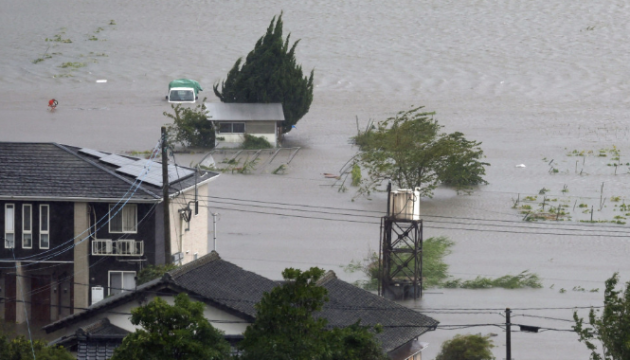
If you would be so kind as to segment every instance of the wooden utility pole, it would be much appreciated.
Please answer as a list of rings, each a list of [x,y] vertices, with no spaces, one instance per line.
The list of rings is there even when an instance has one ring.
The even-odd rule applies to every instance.
[[[162,152],[162,170],[163,192],[163,204],[164,226],[164,238],[165,260],[165,264],[172,264],[171,243],[170,218],[169,192],[168,171],[167,137],[166,127],[162,125],[161,130],[162,142],[161,140]]]

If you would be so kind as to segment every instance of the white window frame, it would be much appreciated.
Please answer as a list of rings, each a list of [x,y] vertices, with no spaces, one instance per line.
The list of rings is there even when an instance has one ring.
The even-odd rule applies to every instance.
[[[120,273],[121,275],[121,281],[124,281],[124,274],[126,273],[130,273],[134,275],[134,282],[136,282],[135,278],[136,276],[136,271],[125,271],[121,270],[119,271],[113,270],[115,271],[108,271],[108,295],[114,295],[116,294],[112,294],[111,281],[111,277],[112,273]],[[121,293],[124,292],[133,291],[133,289],[124,290],[124,282],[121,289],[115,289],[121,291]],[[137,284],[134,284],[134,288],[137,287]]]
[[[14,248],[15,246],[15,204],[11,203],[5,204],[4,223],[5,233],[4,238],[5,248],[10,249]],[[13,238],[12,244],[9,243],[8,236],[12,234],[12,240]],[[12,219],[7,215],[10,208],[12,211]]]
[[[43,204],[39,206],[39,243],[39,249],[49,249],[51,240],[50,237],[50,206],[47,204]],[[43,229],[43,224],[42,219],[43,221],[42,210],[42,209],[46,208],[46,230]],[[43,246],[42,241],[42,235],[47,235],[47,246]]]
[[[219,134],[223,133],[224,134],[242,134],[246,133],[246,123],[244,122],[220,122],[219,129]],[[230,126],[230,131],[221,132],[221,125],[223,125],[224,124],[229,124]],[[237,124],[242,124],[243,126],[243,131],[235,132],[234,129],[234,125]]]
[[[27,249],[32,249],[33,245],[33,221],[32,223],[33,215],[33,208],[32,204],[23,204],[22,207],[22,248]],[[28,230],[26,227],[26,221],[27,215],[25,214],[27,207],[29,210],[28,219],[28,223],[30,227]],[[26,246],[25,241],[26,235],[30,235],[30,246]]]
[[[109,229],[109,233],[115,233],[136,234],[138,225],[138,211],[137,204],[127,204],[120,208],[120,205],[111,205],[110,203],[109,210],[109,220],[108,225]],[[125,209],[134,209],[135,215],[135,222],[133,230],[125,230],[124,222],[122,219],[124,219],[124,215],[125,211],[131,211]],[[120,216],[122,217],[121,222],[122,231],[112,231],[111,225],[113,217],[112,215],[116,216]]]

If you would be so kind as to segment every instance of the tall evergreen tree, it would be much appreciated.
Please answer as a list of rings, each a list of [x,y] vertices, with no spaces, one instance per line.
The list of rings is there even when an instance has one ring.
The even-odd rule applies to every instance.
[[[274,15],[265,35],[258,40],[254,49],[247,55],[244,65],[240,57],[228,73],[226,80],[221,83],[221,92],[218,84],[213,85],[214,93],[222,102],[231,103],[282,103],[285,119],[282,125],[282,132],[287,133],[308,111],[313,99],[313,69],[308,77],[303,75],[301,66],[296,63],[295,50],[299,40],[289,47],[290,33],[284,42],[282,36],[282,12],[277,19]]]

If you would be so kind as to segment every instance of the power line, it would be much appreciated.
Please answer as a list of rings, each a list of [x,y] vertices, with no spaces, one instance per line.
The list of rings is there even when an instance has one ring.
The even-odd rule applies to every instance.
[[[523,231],[502,230],[490,229],[481,229],[458,227],[433,226],[430,222],[424,222],[425,228],[438,229],[454,230],[471,231],[514,234],[535,235],[569,236],[578,237],[593,237],[626,238],[630,237],[630,233],[626,236],[618,235],[596,234],[591,234],[577,233],[573,234],[569,233],[542,232],[534,231],[529,232]],[[227,207],[212,207],[218,209],[232,211],[255,213],[262,214],[297,218],[339,222],[368,224],[377,225],[380,224],[376,222],[342,219],[335,219],[310,216],[297,215],[281,213],[260,211],[245,209],[238,209]],[[490,226],[492,225],[482,224],[479,226]],[[565,231],[573,231],[575,230],[568,229]],[[244,205],[239,205],[233,204],[237,206],[246,206]],[[464,224],[467,225],[476,225],[474,224]],[[602,231],[609,232],[608,230],[604,230]],[[285,210],[289,212],[293,210]]]
[[[208,198],[208,203],[212,199],[245,202],[244,206],[253,206],[252,203],[277,205],[293,207],[298,207],[310,209],[323,209],[330,210],[349,211],[361,213],[369,213],[378,215],[373,218],[379,218],[387,214],[382,211],[347,208],[301,204],[255,200],[213,196],[208,195],[199,197]],[[422,218],[438,218],[460,220],[480,221],[489,222],[509,223],[518,224],[523,224],[523,221],[492,219],[488,219],[469,217],[458,217],[439,215],[422,214]],[[587,227],[592,228],[593,224],[584,224],[580,223],[568,224],[563,224],[556,222],[552,223],[554,224],[541,222],[536,224],[542,227],[556,227],[559,225],[581,227]],[[597,228],[611,228],[618,229],[618,226],[609,226],[598,224]],[[602,230],[604,231],[630,233],[629,231],[609,230]],[[337,215],[340,213],[330,213]],[[297,209],[293,209],[291,210],[300,211]],[[223,204],[231,204],[227,203],[223,202]],[[232,204],[235,205],[242,205],[240,204]],[[356,215],[348,215],[351,216],[358,216]],[[522,216],[518,215],[519,219]]]

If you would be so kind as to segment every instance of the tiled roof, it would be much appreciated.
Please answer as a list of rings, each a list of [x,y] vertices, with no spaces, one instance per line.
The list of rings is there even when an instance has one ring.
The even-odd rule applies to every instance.
[[[216,252],[212,253],[172,271],[170,275],[174,282],[181,287],[204,297],[216,303],[254,319],[256,312],[254,305],[260,301],[264,292],[268,292],[277,286],[276,282],[249,271],[243,269],[231,263],[221,259]]]
[[[80,151],[80,148],[52,143],[0,142],[0,198],[38,198],[50,200],[93,199],[117,199],[133,194],[131,200],[153,202],[160,201],[162,196],[161,188],[144,182],[134,191],[129,191],[136,180],[133,176],[115,172],[116,168]],[[170,189],[171,194],[195,185],[195,177],[192,176],[171,184]],[[212,172],[198,172],[197,183],[202,183],[218,175]],[[133,157],[126,157],[132,160],[141,160]]]
[[[329,301],[324,305],[323,311],[317,315],[328,319],[328,326],[343,327],[351,325],[360,320],[362,325],[382,325],[383,331],[376,337],[381,341],[384,351],[389,352],[430,330],[434,330],[438,323],[435,319],[403,306],[395,302],[376,295],[334,277],[321,285],[328,290]],[[335,275],[330,270],[326,276]]]
[[[120,339],[115,340],[93,339],[86,339],[88,340],[79,341],[77,348],[77,360],[106,360],[111,358],[114,354],[114,350],[122,344],[122,340]]]
[[[180,291],[186,291],[250,321],[255,319],[256,311],[254,305],[259,302],[265,292],[271,291],[279,283],[243,269],[222,259],[215,251],[211,253],[170,272],[160,278],[139,286],[135,291],[118,294],[93,305],[85,312],[73,315],[44,327],[47,332],[55,331],[88,316],[92,313],[104,311],[136,298],[144,292],[168,287]],[[362,325],[371,325],[382,324],[383,332],[377,335],[385,351],[389,352],[416,338],[426,332],[434,329],[438,322],[430,317],[337,279],[333,272],[328,272],[318,283],[327,289],[329,300],[320,313],[316,315],[326,318],[330,327],[343,327],[351,325],[360,320]]]

